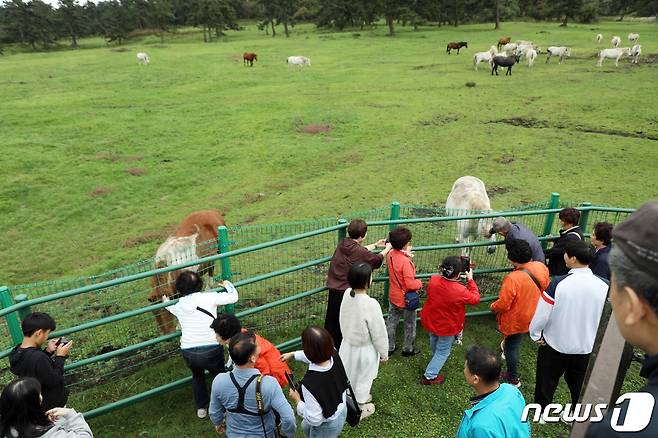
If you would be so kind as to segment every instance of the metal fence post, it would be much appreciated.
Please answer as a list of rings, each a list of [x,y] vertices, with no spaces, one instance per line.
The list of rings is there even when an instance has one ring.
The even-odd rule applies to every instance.
[[[347,226],[343,226],[345,227],[341,227],[338,231],[338,243],[339,243],[346,238],[347,234]],[[338,219],[338,224],[341,225],[345,225],[349,222],[345,219],[340,218],[342,219]]]
[[[395,201],[391,203],[390,220],[395,220],[400,219],[400,203]],[[390,282],[386,281],[384,285],[384,289],[383,300],[382,304],[388,307],[389,299],[389,286]],[[389,232],[396,228],[397,225],[392,223],[393,224],[389,224]]]
[[[218,244],[220,253],[225,253],[229,251],[229,241],[228,230],[226,226],[222,225],[218,228]],[[230,258],[226,257],[221,259],[220,258],[221,274],[221,279],[231,281],[232,277]],[[234,313],[234,304],[229,304],[224,307],[225,311],[229,313]]]
[[[544,227],[542,236],[550,236],[554,222],[555,216],[554,212],[546,215]],[[548,209],[555,209],[559,207],[559,201],[560,195],[556,192],[552,192]],[[548,241],[542,241],[541,245],[543,249],[546,249],[548,245]]]
[[[21,343],[23,339],[23,335],[20,321],[16,312],[9,313],[5,317],[13,345],[16,345]],[[9,307],[15,303],[8,287],[4,286],[0,286],[0,307],[5,308]]]
[[[589,218],[589,213],[591,212],[587,209],[583,211],[581,211],[581,217],[579,222],[579,226],[581,230],[582,234],[587,232],[587,226]],[[579,207],[587,207],[591,206],[591,203],[587,202],[583,202]]]

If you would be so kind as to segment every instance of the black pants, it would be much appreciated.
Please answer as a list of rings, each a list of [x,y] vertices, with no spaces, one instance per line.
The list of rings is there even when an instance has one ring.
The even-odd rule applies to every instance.
[[[547,345],[542,345],[538,350],[534,401],[544,407],[552,402],[554,394],[560,379],[563,374],[570,391],[572,402],[575,405],[578,401],[588,365],[590,354],[564,354],[557,351]]]
[[[329,289],[327,307],[324,327],[331,335],[334,341],[336,350],[339,350],[342,339],[342,334],[339,319],[341,303],[344,295],[344,290]]]
[[[180,350],[185,362],[192,372],[193,380],[193,395],[198,409],[207,409],[209,406],[209,396],[206,384],[205,370],[209,371],[211,382],[216,375],[225,371],[223,346],[219,345],[211,345]]]

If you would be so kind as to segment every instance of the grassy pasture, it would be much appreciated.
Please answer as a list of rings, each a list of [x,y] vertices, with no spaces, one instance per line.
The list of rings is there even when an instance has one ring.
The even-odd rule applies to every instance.
[[[401,30],[396,38],[384,37],[385,28],[341,33],[317,32],[310,26],[298,26],[290,39],[265,37],[252,26],[215,44],[201,44],[198,33],[180,33],[161,47],[152,36],[127,46],[128,52],[105,47],[99,39],[83,40],[86,50],[16,54],[0,57],[0,141],[3,173],[0,177],[0,205],[4,212],[0,229],[1,283],[10,284],[99,273],[153,254],[169,227],[193,209],[220,208],[230,224],[277,221],[334,215],[386,205],[394,198],[408,204],[443,204],[455,177],[474,173],[497,191],[491,202],[497,210],[545,199],[550,191],[559,191],[563,198],[631,208],[658,194],[658,123],[656,66],[658,35],[654,24],[605,23],[561,29],[555,24],[506,23],[500,33],[485,25]],[[411,360],[396,358],[383,366],[373,393],[380,413],[348,436],[452,436],[469,394],[461,378],[462,350],[456,349],[448,364],[449,381],[444,387],[418,390],[417,380],[429,357],[426,353]],[[184,389],[94,421],[98,436],[211,436],[209,424],[192,418],[190,389]],[[572,57],[560,66],[539,57],[533,69],[516,65],[513,77],[492,77],[485,67],[473,72],[471,56],[504,35],[536,41],[542,47],[561,44],[573,46]],[[638,67],[630,64],[595,66],[595,33],[603,32],[606,44],[614,33],[624,37],[629,31],[640,32],[644,55]],[[177,357],[117,386],[116,390],[148,389],[150,377],[186,374]],[[499,341],[492,318],[470,320],[466,342],[495,346]],[[525,396],[532,397],[535,349],[526,343],[522,357]],[[312,57],[312,67],[304,71],[286,69],[285,57],[294,53]],[[467,40],[470,48],[448,57],[443,49],[450,40]],[[260,60],[252,69],[242,66],[241,52],[257,51]],[[149,67],[136,65],[135,52],[142,50],[152,56]],[[565,436],[565,429],[557,426],[539,430],[539,436]],[[304,132],[311,125],[328,125],[329,131],[316,134]],[[84,397],[104,397],[100,391]],[[566,401],[563,387],[558,398]]]

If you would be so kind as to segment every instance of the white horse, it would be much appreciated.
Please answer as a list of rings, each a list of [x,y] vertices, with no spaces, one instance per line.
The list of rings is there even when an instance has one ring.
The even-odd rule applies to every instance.
[[[600,44],[603,38],[603,35],[600,33],[596,35],[596,40],[597,44]]]
[[[138,52],[136,55],[138,63],[139,64],[149,65],[150,60],[149,56],[146,53],[142,52]]]
[[[532,67],[537,56],[537,51],[533,49],[530,49],[526,51],[526,55],[528,62],[528,67]]]
[[[562,63],[564,59],[570,57],[571,52],[570,48],[562,46],[556,47],[557,46],[552,46],[547,48],[547,57],[546,62],[547,64],[552,56],[558,56],[559,58],[558,64]]]
[[[504,45],[502,49],[502,52],[506,52],[508,56],[515,54],[515,52],[518,46],[516,43],[508,43]]]
[[[479,63],[485,61],[491,66],[491,61],[493,57],[497,54],[497,50],[495,46],[491,46],[490,50],[485,52],[479,52],[475,53],[473,60],[474,68],[477,72]]]
[[[619,60],[625,55],[631,57],[631,49],[627,47],[625,48],[620,48],[604,49],[599,52],[599,58],[597,62],[597,66],[601,67],[604,59],[615,59],[615,65],[617,68]]]
[[[621,42],[621,37],[617,36],[613,36],[611,40],[611,44],[614,48],[618,47]]]
[[[463,176],[455,181],[446,202],[446,214],[450,216],[462,216],[472,214],[473,211],[480,212],[491,212],[490,201],[484,183],[479,179],[473,176]],[[490,231],[492,227],[492,219],[466,219],[457,221],[457,232],[455,240],[458,243],[469,243],[481,236],[490,239],[493,243],[496,239],[496,234],[490,235]],[[470,247],[462,248],[462,255],[470,255]],[[487,248],[488,253],[495,252],[496,247],[492,245]]]
[[[639,58],[641,54],[641,45],[637,44],[632,47],[631,52],[632,59],[632,63],[637,64],[638,64]]]
[[[629,42],[636,43],[640,36],[638,33],[630,33],[629,32],[628,37]]]
[[[311,59],[303,56],[289,56],[286,61],[289,67],[292,66],[298,66],[301,68],[305,66],[311,66]]]

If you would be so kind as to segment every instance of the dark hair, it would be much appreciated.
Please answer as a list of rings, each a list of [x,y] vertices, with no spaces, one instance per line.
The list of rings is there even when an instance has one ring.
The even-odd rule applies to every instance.
[[[215,332],[218,335],[225,340],[230,340],[234,336],[239,333],[240,333],[242,328],[239,320],[234,314],[224,313],[220,313],[210,326]]]
[[[471,374],[479,376],[485,383],[491,384],[499,380],[501,372],[501,364],[496,354],[489,348],[478,346],[472,346],[467,351],[465,356],[467,366]]]
[[[199,274],[195,272],[191,271],[182,271],[178,276],[176,280],[176,290],[179,295],[184,296],[194,293],[199,292],[203,289],[203,281]]]
[[[513,262],[522,264],[527,263],[532,259],[532,251],[528,242],[524,240],[520,239],[508,239],[505,244],[508,254],[507,256],[509,260]]]
[[[649,273],[642,270],[617,246],[613,246],[609,254],[609,264],[613,281],[619,288],[627,287],[631,288],[650,305],[654,312],[658,315],[658,279]]]
[[[233,336],[230,340],[228,350],[229,348],[229,354],[234,363],[239,367],[248,363],[249,359],[254,353],[256,349],[256,338],[254,333],[249,331],[241,332]]]
[[[454,256],[447,256],[442,262],[439,267],[439,272],[443,277],[451,279],[457,278],[459,276],[462,266],[462,262],[460,257]]]
[[[347,232],[350,238],[355,239],[361,238],[366,236],[367,230],[367,225],[365,221],[361,219],[354,219],[350,221],[350,222],[347,228]]]
[[[9,431],[13,428],[17,431],[19,437],[31,436],[38,430],[44,432],[52,426],[52,423],[45,414],[41,406],[40,393],[41,395],[41,385],[37,379],[30,377],[16,379],[11,382],[5,387],[0,396],[0,416],[1,420],[0,431],[0,436],[5,437],[15,436]]]
[[[372,268],[369,264],[364,262],[360,262],[352,265],[348,273],[347,279],[352,289],[351,296],[354,296],[354,289],[368,289],[372,272]]]
[[[389,241],[394,249],[401,250],[412,240],[412,234],[410,230],[404,227],[397,227],[389,233]]]
[[[607,222],[599,222],[594,225],[593,231],[594,230],[595,237],[597,240],[602,241],[605,246],[609,246],[611,242],[612,236],[613,225]]]
[[[44,312],[33,312],[25,317],[22,322],[21,325],[24,336],[29,337],[33,335],[37,330],[47,330],[54,331],[56,328],[56,323],[54,319],[48,314]]]
[[[301,334],[302,348],[307,358],[313,363],[321,363],[330,359],[335,352],[334,342],[332,337],[326,329],[315,326],[308,326]]]
[[[560,211],[558,216],[560,220],[561,220],[572,225],[578,225],[580,219],[581,213],[576,208],[568,207],[570,208],[565,208]]]
[[[565,252],[568,257],[575,257],[581,264],[588,265],[592,261],[594,254],[591,246],[587,243],[583,241],[579,240],[578,241],[568,242],[565,248]]]

